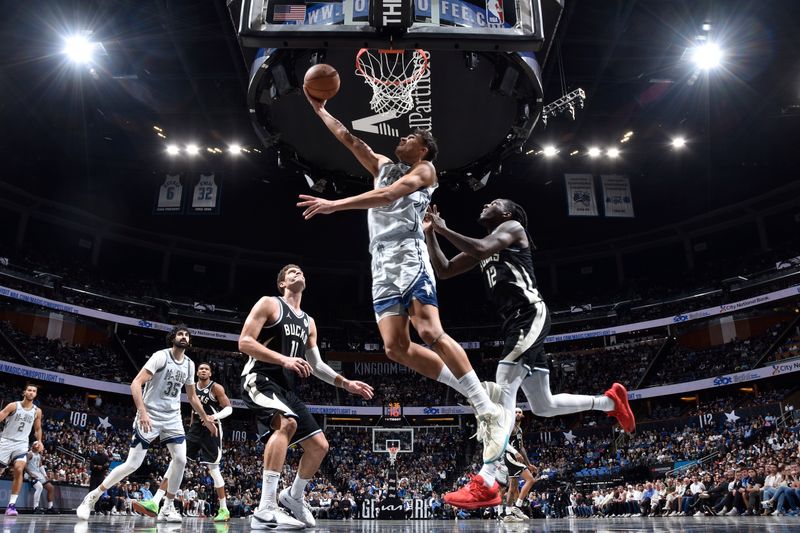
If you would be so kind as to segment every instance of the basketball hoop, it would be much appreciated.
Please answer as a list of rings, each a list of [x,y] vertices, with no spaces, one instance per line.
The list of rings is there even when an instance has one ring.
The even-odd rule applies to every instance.
[[[394,465],[396,461],[397,455],[399,451],[400,450],[396,447],[390,447],[386,450],[388,450],[390,462],[390,465]]]
[[[421,49],[405,50],[383,49],[373,50],[362,47],[356,57],[356,74],[364,78],[365,82],[373,89],[373,96],[370,102],[371,109],[377,113],[395,112],[397,116],[406,114],[413,108],[414,102],[412,94],[428,67],[428,53]]]

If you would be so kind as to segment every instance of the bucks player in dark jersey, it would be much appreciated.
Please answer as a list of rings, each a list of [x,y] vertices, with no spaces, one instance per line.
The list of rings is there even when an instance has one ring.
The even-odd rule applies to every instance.
[[[322,360],[317,345],[317,332],[314,320],[301,309],[301,300],[306,284],[302,270],[297,265],[287,265],[279,272],[277,282],[281,297],[263,297],[253,307],[245,322],[239,341],[239,349],[249,357],[242,373],[242,397],[248,407],[255,411],[259,436],[265,443],[261,501],[251,520],[251,529],[298,529],[315,526],[315,520],[304,500],[304,487],[317,471],[328,450],[328,443],[316,421],[294,390],[298,380],[312,375],[323,381],[369,400],[373,395],[372,387],[363,382],[348,380],[338,374]],[[284,464],[288,446],[297,443],[304,449],[292,487],[285,489],[277,496],[277,487]],[[278,507],[278,500],[294,514],[294,519]]]
[[[496,382],[500,389],[502,400],[507,409],[515,409],[517,390],[521,387],[535,414],[539,416],[555,416],[589,410],[601,410],[616,418],[625,431],[632,432],[635,427],[635,419],[629,406],[625,387],[617,382],[601,396],[551,394],[549,382],[549,364],[544,349],[544,341],[550,329],[549,312],[538,290],[533,268],[531,249],[533,245],[527,230],[527,215],[522,207],[508,199],[497,199],[484,206],[478,222],[486,228],[488,235],[482,238],[470,238],[449,229],[435,206],[429,210],[425,227],[426,240],[434,269],[439,278],[449,278],[479,266],[490,297],[503,323],[504,347],[496,375]],[[461,252],[451,259],[446,258],[438,243],[437,235],[444,237]]]
[[[508,472],[508,486],[504,522],[516,522],[528,519],[528,517],[521,508],[534,483],[533,473],[537,469],[530,462],[524,448],[524,437],[522,427],[524,416],[522,409],[515,408],[515,424],[509,439],[509,448],[507,448],[504,462]],[[525,481],[524,485],[520,491],[519,482],[520,475]]]
[[[222,444],[223,434],[221,420],[232,414],[232,405],[222,385],[211,380],[212,372],[210,363],[204,362],[197,365],[197,381],[195,385],[196,394],[207,416],[216,423],[218,433],[215,437],[207,431],[199,417],[192,410],[190,425],[187,435],[187,457],[194,459],[207,466],[217,494],[219,509],[213,521],[229,521],[230,515],[227,504],[224,480],[220,471],[220,463],[222,456]],[[153,498],[149,500],[136,501],[133,505],[136,511],[144,514],[153,515],[158,512],[158,505],[167,489],[167,475]]]

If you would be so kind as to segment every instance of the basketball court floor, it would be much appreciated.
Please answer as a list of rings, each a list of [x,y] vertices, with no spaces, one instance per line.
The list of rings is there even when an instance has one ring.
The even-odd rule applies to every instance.
[[[337,533],[353,532],[374,533],[427,533],[517,531],[549,532],[659,532],[706,533],[732,531],[760,533],[800,532],[800,517],[715,517],[711,518],[677,517],[669,518],[578,519],[533,520],[516,524],[505,524],[492,520],[436,521],[432,520],[404,521],[350,520],[339,521],[321,520],[313,531]],[[59,515],[46,517],[23,515],[15,518],[3,517],[2,522],[2,533],[128,533],[136,532],[161,533],[195,532],[200,533],[241,533],[251,531],[248,519],[234,519],[228,524],[216,524],[209,519],[188,518],[181,524],[158,524],[152,519],[140,517],[94,517],[88,522],[81,522],[73,515]]]

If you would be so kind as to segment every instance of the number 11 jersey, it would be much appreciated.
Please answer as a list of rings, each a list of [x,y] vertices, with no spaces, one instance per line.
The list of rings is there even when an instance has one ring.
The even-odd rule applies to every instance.
[[[297,312],[281,297],[276,297],[280,310],[278,319],[273,323],[264,326],[259,341],[270,349],[288,357],[297,357],[305,359],[305,352],[308,339],[311,318],[303,311]],[[279,365],[256,360],[251,356],[243,369],[242,377],[252,373],[256,373],[267,378],[287,390],[293,390],[297,375],[293,372],[286,371]]]

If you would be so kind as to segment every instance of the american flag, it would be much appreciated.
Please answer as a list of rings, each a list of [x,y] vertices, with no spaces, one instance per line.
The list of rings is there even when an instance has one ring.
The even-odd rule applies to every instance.
[[[293,21],[301,23],[304,22],[306,14],[306,4],[298,5],[291,4],[293,5],[276,5],[274,9],[273,20],[275,22],[282,22]]]

